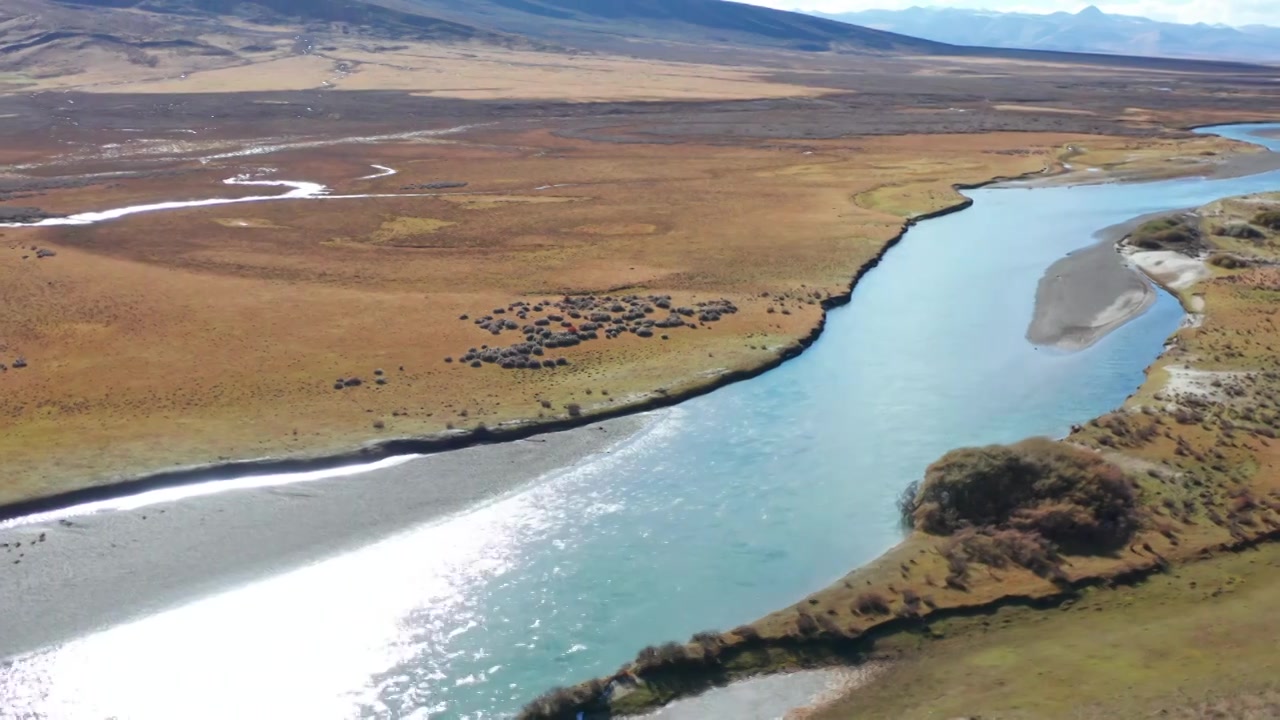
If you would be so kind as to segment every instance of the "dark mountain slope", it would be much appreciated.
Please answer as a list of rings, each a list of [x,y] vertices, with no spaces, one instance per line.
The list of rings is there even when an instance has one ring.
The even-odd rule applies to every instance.
[[[427,14],[507,32],[594,48],[615,45],[618,40],[633,38],[694,43],[718,43],[812,51],[937,53],[946,49],[943,44],[806,15],[721,0],[375,0],[392,8],[419,10]]]
[[[205,16],[242,16],[260,23],[281,23],[288,22],[340,24],[389,37],[406,37],[451,41],[468,41],[475,40],[497,43],[509,43],[512,38],[464,24],[412,12],[405,12],[361,0],[51,0],[67,7],[140,10],[170,15]]]

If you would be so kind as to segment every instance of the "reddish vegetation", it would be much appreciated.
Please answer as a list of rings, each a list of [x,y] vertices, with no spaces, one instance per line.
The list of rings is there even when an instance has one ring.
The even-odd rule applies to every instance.
[[[915,528],[937,535],[950,535],[969,528],[1029,533],[1074,550],[1108,550],[1128,540],[1138,525],[1137,502],[1133,483],[1122,471],[1096,453],[1045,439],[1032,439],[1010,446],[995,446],[954,450],[929,467],[923,482],[911,485],[901,505],[905,516]],[[989,538],[1007,540],[1008,535],[992,534]]]

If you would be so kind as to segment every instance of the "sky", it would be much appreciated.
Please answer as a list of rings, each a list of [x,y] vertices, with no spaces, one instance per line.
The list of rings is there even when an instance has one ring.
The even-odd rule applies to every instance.
[[[1138,15],[1166,21],[1188,23],[1202,22],[1235,25],[1258,24],[1277,24],[1277,11],[1280,7],[1280,0],[1097,0],[1091,3],[1087,0],[737,0],[752,4],[787,10],[812,10],[833,13],[872,9],[900,9],[913,6],[959,7],[1005,11],[1043,13],[1060,11],[1075,12],[1091,4],[1108,13]]]

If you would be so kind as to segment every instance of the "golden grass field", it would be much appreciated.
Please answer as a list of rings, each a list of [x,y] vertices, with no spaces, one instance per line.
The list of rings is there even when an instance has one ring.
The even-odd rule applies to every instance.
[[[32,367],[5,375],[0,442],[10,474],[0,499],[12,501],[176,466],[240,458],[332,452],[384,437],[405,437],[565,414],[567,403],[579,403],[589,413],[711,383],[719,373],[759,366],[810,333],[823,315],[818,301],[845,291],[856,269],[876,255],[909,217],[958,202],[950,184],[1037,171],[1051,164],[1068,136],[1001,134],[771,144],[767,149],[702,145],[644,146],[564,140],[545,132],[475,133],[450,143],[362,145],[284,152],[270,157],[277,176],[326,182],[338,193],[408,193],[402,187],[444,180],[470,183],[435,197],[310,200],[246,204],[139,215],[90,227],[8,230],[0,241],[0,318],[6,355],[25,354]],[[624,336],[564,350],[572,366],[537,374],[444,363],[491,338],[460,315],[475,317],[512,302],[588,293],[670,294],[677,305],[726,297],[742,309],[708,329],[672,331],[669,341]],[[151,199],[223,195],[220,179],[238,172],[239,165],[190,172],[116,187],[53,190],[40,199],[46,209],[99,208]],[[334,379],[358,376],[369,382],[375,369],[386,370],[388,384],[334,392]],[[372,163],[398,168],[397,176],[360,181]],[[20,260],[32,244],[57,248],[56,258]]]
[[[644,120],[622,118],[580,140],[527,123],[478,124],[463,132],[369,143],[306,134],[253,142],[279,145],[267,155],[225,156],[249,142],[214,133],[114,135],[109,154],[14,143],[0,151],[0,160],[30,168],[34,159],[97,173],[161,162],[162,171],[48,189],[6,202],[66,214],[161,201],[274,194],[284,189],[224,185],[235,175],[323,182],[335,193],[389,196],[252,203],[142,214],[88,227],[0,230],[0,363],[25,356],[31,367],[6,374],[0,404],[0,445],[10,477],[0,488],[0,505],[180,467],[252,458],[333,454],[371,442],[564,417],[573,403],[589,416],[708,386],[722,375],[768,365],[820,325],[822,300],[846,292],[851,279],[910,219],[960,202],[953,185],[1063,168],[1060,158],[1102,166],[1103,176],[1188,173],[1213,160],[1258,150],[1216,138],[1144,140],[1048,132],[720,141],[676,137],[661,143],[608,142],[645,129]],[[726,299],[742,310],[702,329],[681,328],[648,341],[629,335],[557,351],[573,365],[536,373],[448,363],[491,339],[468,320],[508,305],[589,293],[671,295],[674,306]],[[631,89],[636,61],[504,50],[490,61],[452,46],[431,56],[481,73],[498,66],[535,87],[539,73],[569,63],[557,92],[578,98],[598,71],[614,86]],[[754,71],[678,63],[653,76],[703,94],[686,76],[696,74],[732,95]],[[57,249],[54,259],[30,259],[33,245]],[[335,380],[361,377],[362,387],[336,392]],[[398,174],[368,179],[375,164],[394,168]],[[755,81],[749,91],[765,98],[777,88]],[[201,153],[216,153],[211,161],[180,160]],[[370,384],[378,368],[386,385]]]
[[[820,95],[824,88],[770,81],[764,78],[772,71],[765,67],[711,65],[592,54],[553,53],[499,48],[483,45],[399,42],[389,51],[385,43],[332,39],[333,45],[312,54],[294,55],[285,41],[276,49],[250,54],[234,64],[207,60],[193,65],[190,57],[166,58],[154,66],[139,65],[105,52],[94,63],[81,56],[85,68],[34,78],[20,84],[23,91],[76,89],[94,92],[163,94],[331,89],[336,90],[400,90],[437,96],[480,100],[565,99],[578,102],[656,100],[742,99]],[[203,38],[219,46],[219,38]]]

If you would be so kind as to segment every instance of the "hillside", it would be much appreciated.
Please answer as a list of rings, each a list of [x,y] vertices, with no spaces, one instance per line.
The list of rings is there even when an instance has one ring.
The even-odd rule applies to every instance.
[[[76,84],[101,84],[145,74],[173,77],[200,71],[247,65],[278,57],[309,54],[315,50],[314,35],[358,40],[362,38],[443,43],[474,43],[510,47],[531,46],[523,39],[421,14],[407,13],[356,0],[262,0],[254,4],[222,0],[10,0],[0,5],[0,87],[21,88],[51,78],[75,78]]]
[[[812,51],[863,52],[905,51],[931,53],[945,49],[937,43],[808,15],[719,0],[471,0],[463,4],[454,0],[377,0],[383,4],[407,10],[412,9],[461,22],[477,24],[489,28],[592,49],[616,49],[619,40],[639,38],[692,43],[713,43]]]
[[[854,54],[935,54],[947,52],[949,46],[816,17],[718,0],[398,0],[8,0],[0,6],[0,91],[40,87],[109,86],[141,79],[181,81],[193,73],[288,61],[290,69],[330,67],[321,58],[353,50],[367,58],[412,43],[448,48],[549,50],[564,53],[590,52],[649,58],[752,64],[757,51]],[[333,61],[328,87],[345,75],[349,63]],[[244,89],[238,80],[227,87]]]
[[[1091,6],[1075,14],[1060,12],[1049,14],[1004,13],[970,9],[913,7],[902,10],[871,10],[819,16],[952,44],[1065,52],[1096,53],[1158,57],[1239,60],[1257,62],[1280,62],[1280,28],[1255,25],[1239,29],[1225,26],[1200,23],[1192,25],[1162,22],[1140,17],[1104,13],[1096,7]]]

